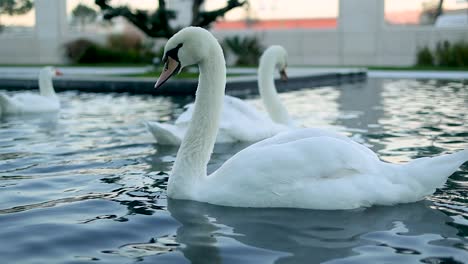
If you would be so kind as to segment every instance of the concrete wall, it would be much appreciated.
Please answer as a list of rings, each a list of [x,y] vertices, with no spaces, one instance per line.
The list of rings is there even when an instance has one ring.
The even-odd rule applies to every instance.
[[[282,45],[289,51],[289,63],[293,65],[320,65],[367,66],[371,65],[392,66],[410,66],[415,64],[417,50],[422,47],[427,46],[434,48],[437,42],[445,40],[451,41],[468,40],[468,31],[466,27],[438,28],[431,26],[414,26],[410,27],[400,26],[388,26],[384,20],[384,0],[340,0],[339,20],[337,29],[331,30],[308,30],[302,29],[257,31],[259,30],[237,31],[214,31],[217,38],[222,41],[226,36],[241,35],[239,36],[255,35],[260,39],[263,45],[267,46],[277,44]]]
[[[105,42],[105,36],[80,32],[71,31],[68,27],[66,11],[66,1],[60,0],[42,0],[40,1],[35,1],[35,26],[33,32],[23,33],[10,33],[0,34],[0,64],[60,64],[67,63],[66,59],[63,55],[64,53],[63,44],[80,37],[92,39],[99,43]]]
[[[405,66],[414,65],[417,48],[425,46],[434,47],[438,41],[447,40],[452,41],[463,40],[468,41],[468,31],[465,27],[443,28],[437,28],[429,26],[415,27],[387,26],[384,20],[384,0],[340,0],[338,28],[331,30],[308,30],[304,29],[259,31],[255,30],[231,31],[214,31],[215,35],[221,40],[228,36],[239,35],[257,35],[265,46],[276,44],[283,45],[289,52],[289,64],[294,65],[342,65],[349,66],[382,65]],[[12,35],[0,34],[0,63],[48,63],[55,64],[66,63],[63,54],[62,44],[81,36],[72,34],[68,29],[66,21],[66,3],[62,0],[43,0],[36,2],[36,28],[33,34]],[[93,39],[103,39],[103,36],[89,35]]]

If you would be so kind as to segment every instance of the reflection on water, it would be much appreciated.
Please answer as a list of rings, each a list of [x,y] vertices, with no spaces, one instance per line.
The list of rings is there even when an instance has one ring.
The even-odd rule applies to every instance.
[[[455,247],[466,244],[466,239],[457,237],[457,229],[449,225],[453,220],[443,213],[430,208],[430,203],[422,202],[391,207],[375,207],[366,209],[347,211],[327,211],[284,209],[256,209],[234,208],[209,205],[189,201],[169,200],[168,209],[172,216],[183,225],[177,229],[177,242],[185,246],[181,249],[184,255],[194,263],[258,263],[259,259],[269,259],[264,263],[270,263],[275,259],[279,263],[309,263],[312,259],[316,264],[328,261],[335,263],[364,263],[412,263],[431,257],[433,252],[438,252],[438,258],[452,258],[459,261],[466,260],[467,252]],[[234,247],[241,252],[249,252],[248,255],[223,250],[224,243],[228,247]],[[452,248],[445,248],[449,245],[455,246]]]
[[[1,263],[126,263],[132,262],[153,263],[464,263],[468,258],[468,164],[451,176],[445,187],[421,202],[390,207],[378,207],[349,211],[329,211],[282,209],[251,209],[222,207],[187,201],[167,200],[165,193],[168,176],[178,148],[157,146],[143,124],[144,120],[172,121],[183,111],[182,107],[193,99],[140,96],[67,93],[60,93],[63,109],[59,114],[0,118],[0,245]],[[385,160],[399,162],[422,156],[430,156],[467,147],[468,129],[468,86],[461,82],[370,79],[365,83],[300,90],[279,95],[293,117],[305,126],[321,127],[339,131],[371,147]],[[216,145],[208,170],[213,171],[227,159],[250,144]],[[247,96],[246,100],[261,108],[260,99]]]

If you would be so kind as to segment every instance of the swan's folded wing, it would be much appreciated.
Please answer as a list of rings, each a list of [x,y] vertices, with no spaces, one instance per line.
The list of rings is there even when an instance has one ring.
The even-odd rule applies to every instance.
[[[250,174],[251,177],[272,177],[273,182],[282,177],[284,182],[293,182],[297,180],[312,179],[322,179],[344,177],[346,172],[361,173],[365,173],[372,168],[375,161],[374,157],[361,150],[352,142],[326,136],[319,136],[300,139],[279,144],[271,144],[260,146],[253,145],[239,152],[226,162],[216,173],[223,173],[227,171],[234,172],[238,172],[242,171],[242,174]]]
[[[209,186],[217,186],[217,190],[211,190],[212,194],[221,200],[226,199],[226,205],[230,197],[249,206],[254,206],[250,200],[255,201],[255,206],[272,203],[271,200],[276,200],[277,206],[332,209],[337,208],[354,208],[367,205],[369,201],[362,193],[376,192],[375,185],[383,184],[391,185],[385,178],[373,177],[379,174],[381,162],[361,151],[353,143],[334,138],[319,136],[301,139],[281,144],[274,144],[247,148],[236,154],[211,175],[206,178],[213,183]],[[242,195],[230,192],[231,189],[236,190],[242,190]],[[265,202],[253,199],[256,197],[265,198]],[[371,197],[377,196],[381,194],[372,194]],[[222,197],[233,196],[226,198]]]
[[[302,129],[290,130],[284,133],[280,133],[275,136],[261,141],[251,146],[255,148],[258,147],[264,147],[270,145],[275,145],[288,143],[303,139],[317,137],[324,137],[331,138],[343,141],[352,145],[357,148],[362,152],[366,153],[368,156],[378,160],[378,156],[371,150],[365,146],[356,142],[348,137],[339,134],[335,132],[316,128],[304,128]]]
[[[219,134],[226,135],[231,138],[237,139],[237,141],[255,142],[263,139],[271,137],[288,128],[285,126],[274,123],[266,114],[259,111],[253,106],[237,98],[225,95],[221,121],[219,128]]]
[[[267,121],[272,122],[266,114],[261,112],[253,106],[251,104],[247,103],[240,99],[235,97],[229,96],[225,96],[224,99],[223,111],[223,115],[227,114],[231,116],[241,116],[242,118],[252,122],[260,121],[263,122]]]
[[[178,117],[174,123],[176,125],[187,125],[189,124],[192,118],[194,108],[194,104],[192,104],[194,103],[188,104],[183,108],[187,109]]]
[[[162,145],[180,145],[181,142],[186,132],[186,128],[182,126],[175,126],[170,124],[166,124],[157,122],[149,122],[149,121],[145,123],[148,129],[153,135],[157,142]]]

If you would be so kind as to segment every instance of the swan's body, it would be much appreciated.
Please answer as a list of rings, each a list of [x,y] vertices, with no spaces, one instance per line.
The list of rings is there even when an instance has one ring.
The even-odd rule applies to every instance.
[[[238,98],[230,96],[224,96],[224,99],[221,116],[221,121],[217,137],[216,143],[245,142],[255,142],[272,136],[282,131],[295,127],[295,125],[285,108],[279,100],[274,82],[274,72],[275,68],[279,68],[283,75],[286,64],[286,60],[287,54],[284,48],[277,46],[270,46],[263,54],[261,58],[258,73],[258,83],[260,95],[264,105],[268,112],[269,117],[252,106]],[[190,104],[186,106],[186,111],[180,115],[173,125],[156,122],[147,122],[147,127],[159,144],[174,145],[180,145],[181,142],[186,132],[194,111],[194,104]]]
[[[286,131],[250,146],[236,154],[211,175],[207,176],[207,165],[215,142],[222,109],[225,83],[225,64],[221,48],[214,37],[206,30],[191,27],[182,30],[171,38],[166,45],[165,53],[168,67],[161,75],[156,87],[160,86],[181,67],[197,63],[200,68],[199,85],[197,91],[192,119],[178,153],[169,180],[167,192],[170,198],[192,200],[220,205],[243,207],[286,207],[324,209],[351,209],[375,204],[384,205],[413,202],[422,199],[443,185],[447,178],[462,164],[468,159],[468,150],[432,158],[417,159],[405,164],[390,164],[379,160],[376,154],[366,147],[355,142],[346,137],[316,129],[301,129]]]
[[[60,102],[54,90],[51,77],[56,75],[57,71],[51,67],[44,67],[39,74],[39,94],[31,93],[20,93],[13,96],[9,96],[0,92],[0,114],[8,115],[17,114],[44,113],[45,112],[57,112],[60,108]]]

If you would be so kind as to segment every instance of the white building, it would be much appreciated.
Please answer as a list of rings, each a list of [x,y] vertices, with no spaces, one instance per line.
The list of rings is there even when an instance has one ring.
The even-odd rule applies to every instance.
[[[463,40],[468,41],[468,31],[466,27],[452,26],[443,27],[427,26],[417,26],[407,27],[387,25],[384,19],[384,0],[339,0],[339,16],[336,28],[326,29],[283,29],[261,30],[256,29],[240,30],[217,30],[213,32],[219,39],[234,35],[255,35],[259,37],[265,46],[276,44],[282,45],[289,51],[291,65],[331,65],[336,66],[379,65],[408,66],[414,64],[417,50],[423,46],[435,47],[437,42],[445,40],[454,41]],[[70,30],[66,18],[66,1],[60,0],[43,0],[35,2],[35,30],[27,34],[0,34],[0,64],[57,64],[66,63],[63,53],[63,44],[78,37],[77,33]],[[186,25],[190,19],[190,0],[167,0],[167,6],[176,9],[180,12],[177,23]],[[85,36],[94,39],[104,36],[89,34]]]

